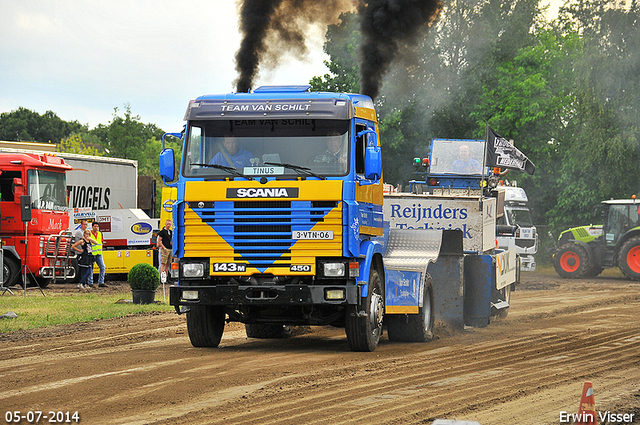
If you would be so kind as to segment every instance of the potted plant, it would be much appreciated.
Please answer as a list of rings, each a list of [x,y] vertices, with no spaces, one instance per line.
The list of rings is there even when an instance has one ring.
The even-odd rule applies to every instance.
[[[133,303],[138,304],[149,304],[154,303],[155,295],[156,290],[160,282],[160,278],[158,270],[150,264],[144,263],[140,263],[133,266],[129,271],[127,279],[132,291]]]

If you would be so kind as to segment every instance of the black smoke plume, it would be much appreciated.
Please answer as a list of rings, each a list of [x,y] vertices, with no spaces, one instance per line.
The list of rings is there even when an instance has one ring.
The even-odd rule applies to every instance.
[[[236,69],[239,75],[235,83],[238,92],[247,92],[251,89],[260,65],[270,68],[276,67],[283,53],[291,52],[300,57],[304,57],[308,52],[306,45],[306,36],[314,25],[326,25],[337,22],[340,13],[354,9],[355,0],[241,0],[239,4],[239,14],[240,18],[239,27],[242,37],[241,45],[236,54]]]
[[[272,15],[281,2],[281,0],[245,0],[240,6],[240,19],[239,28],[243,36],[240,48],[236,54],[236,68],[239,73],[238,79],[235,81],[238,92],[248,92],[255,76],[258,70],[260,60],[265,48],[265,37],[270,26]]]
[[[423,28],[433,23],[438,17],[442,7],[442,0],[367,0],[358,6],[358,12],[360,16],[363,41],[361,48],[360,80],[361,92],[375,99],[379,94],[383,78],[397,54],[402,44],[413,44]]]
[[[237,92],[248,92],[251,88],[260,66],[274,69],[284,53],[292,52],[299,57],[304,57],[308,52],[305,42],[311,28],[315,25],[323,25],[324,29],[329,24],[336,23],[341,13],[357,9],[360,15],[363,44],[361,48],[361,92],[375,99],[379,93],[383,78],[401,46],[413,43],[423,28],[436,20],[442,7],[441,0],[239,0],[239,28],[242,35],[241,45],[235,57],[238,77],[235,83]]]

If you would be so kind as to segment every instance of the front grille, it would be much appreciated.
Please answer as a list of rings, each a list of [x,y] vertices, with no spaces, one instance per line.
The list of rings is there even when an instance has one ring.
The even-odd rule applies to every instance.
[[[233,248],[233,262],[245,263],[250,267],[261,269],[270,267],[287,268],[291,265],[292,255],[292,246],[297,240],[292,239],[292,230],[309,230],[319,223],[323,223],[328,213],[338,205],[338,201],[312,201],[253,200],[249,201],[219,201],[205,206],[197,202],[189,202],[189,206],[196,212],[203,222],[211,226],[225,243]],[[213,246],[212,249],[222,251],[224,247]],[[205,208],[198,208],[199,204]],[[341,219],[337,218],[339,225]]]
[[[574,229],[574,231],[578,239],[588,238],[590,236],[588,232],[583,228],[582,227],[580,228]]]
[[[534,246],[535,244],[535,240],[533,239],[516,239],[515,244],[520,247],[523,248],[529,248]]]

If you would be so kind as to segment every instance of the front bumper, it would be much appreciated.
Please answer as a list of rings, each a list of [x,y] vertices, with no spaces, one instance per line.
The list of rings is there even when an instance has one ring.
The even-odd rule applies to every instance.
[[[526,272],[534,272],[536,269],[536,264],[535,259],[533,256],[527,255],[520,255],[520,270]]]
[[[360,289],[358,285],[295,285],[291,284],[283,285],[233,285],[226,284],[214,286],[180,286],[176,285],[169,288],[170,296],[170,304],[178,308],[179,306],[212,305],[233,307],[240,306],[299,306],[322,305],[358,305]],[[327,296],[332,291],[341,291],[345,294],[341,299],[332,299]],[[183,291],[189,291],[189,297],[183,297]]]

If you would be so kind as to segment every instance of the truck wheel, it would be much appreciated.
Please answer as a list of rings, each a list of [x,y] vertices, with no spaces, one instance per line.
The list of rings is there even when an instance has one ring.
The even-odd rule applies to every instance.
[[[292,330],[291,326],[285,325],[261,324],[245,324],[245,330],[248,338],[262,338],[266,339],[285,338],[291,336]]]
[[[186,314],[186,318],[188,333],[191,342],[194,347],[218,347],[223,334],[225,323],[225,314],[222,307],[212,306],[192,306]]]
[[[5,287],[9,287],[13,286],[18,283],[18,278],[20,275],[20,266],[15,259],[9,257],[5,257],[3,263],[3,278]]]
[[[584,277],[591,268],[589,264],[588,254],[585,248],[577,244],[571,243],[567,243],[559,248],[557,252],[554,255],[554,266],[557,273],[564,278],[579,278]]]
[[[33,278],[37,281],[35,283],[31,278],[31,282],[34,287],[37,284],[41,289],[43,289],[47,288],[52,281],[51,279],[40,277],[38,276]]]
[[[635,236],[629,239],[623,244],[618,256],[619,260],[619,267],[623,274],[629,278],[635,280],[640,280],[640,237]]]
[[[374,351],[378,344],[382,331],[382,325],[384,314],[384,299],[381,279],[377,270],[372,269],[370,273],[368,289],[368,294],[364,304],[364,312],[359,312],[358,306],[349,306],[346,311],[345,324],[345,330],[350,349],[353,351],[363,351],[370,352]]]
[[[419,308],[419,314],[387,315],[385,319],[389,339],[393,341],[408,342],[427,342],[433,340],[433,330],[435,318],[435,313],[433,297],[433,289],[431,276],[427,275],[424,286],[423,299],[423,307]]]

